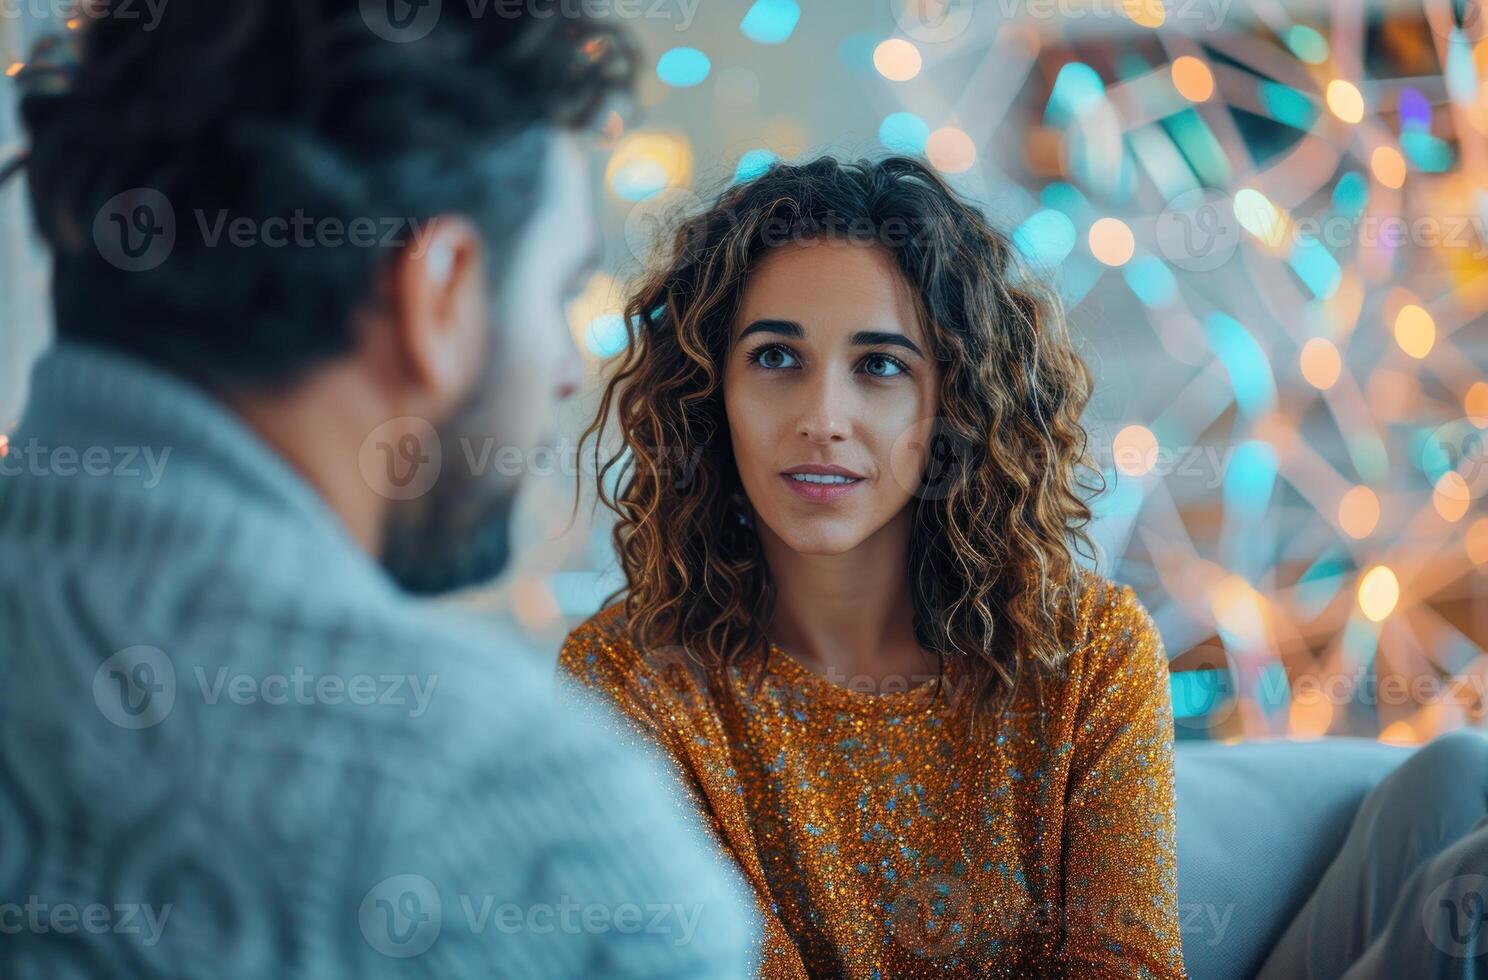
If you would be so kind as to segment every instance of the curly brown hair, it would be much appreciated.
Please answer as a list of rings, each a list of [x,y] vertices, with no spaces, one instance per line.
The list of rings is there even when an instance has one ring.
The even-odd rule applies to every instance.
[[[1092,514],[1082,493],[1104,488],[1089,458],[1080,418],[1091,391],[1091,376],[1072,344],[1057,299],[1021,266],[1011,241],[922,162],[899,156],[847,164],[826,156],[801,165],[775,164],[761,176],[726,190],[710,208],[681,221],[655,269],[644,275],[626,301],[629,344],[618,360],[584,440],[594,437],[600,499],[619,516],[612,537],[627,581],[606,603],[623,596],[627,637],[641,650],[682,646],[702,669],[736,663],[752,650],[766,653],[775,593],[734,464],[722,392],[723,365],[746,278],[769,249],[829,236],[887,249],[914,290],[917,309],[942,375],[939,411],[931,444],[931,466],[916,494],[908,570],[917,640],[945,666],[948,657],[964,658],[978,706],[1013,688],[1024,661],[1057,670],[1075,641],[1077,599],[1088,584],[1074,552],[1095,555],[1086,529]],[[613,413],[622,445],[606,457],[601,445]]]

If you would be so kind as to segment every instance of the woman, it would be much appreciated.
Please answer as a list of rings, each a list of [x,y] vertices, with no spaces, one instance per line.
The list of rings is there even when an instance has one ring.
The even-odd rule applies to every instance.
[[[1176,894],[1171,718],[1166,655],[1154,625],[1132,591],[1079,569],[1072,552],[1086,547],[1085,438],[1079,422],[1091,385],[1052,302],[1016,269],[1011,244],[920,162],[894,157],[875,164],[782,166],[732,191],[681,229],[668,264],[644,281],[627,306],[633,336],[588,436],[602,432],[613,407],[626,448],[602,469],[601,488],[618,474],[616,545],[628,580],[624,599],[573,632],[560,657],[565,672],[604,693],[677,763],[692,798],[752,885],[767,925],[761,974],[767,977],[1074,974],[1182,978]]]

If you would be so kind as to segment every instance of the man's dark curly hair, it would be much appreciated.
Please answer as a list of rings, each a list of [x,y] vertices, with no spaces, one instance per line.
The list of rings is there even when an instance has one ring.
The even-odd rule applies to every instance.
[[[482,230],[492,266],[498,269],[539,198],[544,146],[555,129],[585,129],[600,121],[612,96],[627,94],[634,74],[634,52],[620,32],[560,9],[556,0],[529,0],[520,7],[444,3],[427,33],[415,40],[376,27],[380,3],[345,0],[171,0],[154,20],[107,0],[90,4],[67,65],[41,64],[21,74],[22,118],[30,137],[28,172],[34,218],[55,255],[54,304],[59,336],[106,344],[209,383],[250,385],[283,383],[354,346],[353,313],[373,303],[377,270],[395,256],[384,231],[444,214],[465,214]],[[116,196],[142,188],[168,201],[178,234],[166,261],[146,271],[127,271],[109,258],[94,227]],[[206,234],[223,219],[283,224],[295,219],[376,229],[370,244],[233,247]]]

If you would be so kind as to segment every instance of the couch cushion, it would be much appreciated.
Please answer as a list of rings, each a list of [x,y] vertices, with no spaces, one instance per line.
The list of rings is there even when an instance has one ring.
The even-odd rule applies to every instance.
[[[1229,744],[1180,740],[1175,747],[1180,925],[1187,970],[1192,980],[1240,980],[1253,976],[1342,844],[1360,802],[1371,787],[1408,755],[1411,750],[1362,738],[1328,738],[1311,741],[1269,740]]]

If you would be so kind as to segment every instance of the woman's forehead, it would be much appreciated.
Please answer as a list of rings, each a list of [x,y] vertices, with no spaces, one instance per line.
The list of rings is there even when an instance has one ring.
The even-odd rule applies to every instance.
[[[891,252],[881,246],[831,239],[825,239],[774,250],[754,266],[746,280],[733,334],[761,317],[797,321],[806,333],[833,333],[867,329],[897,330],[916,339],[923,339],[912,287],[901,272]]]

